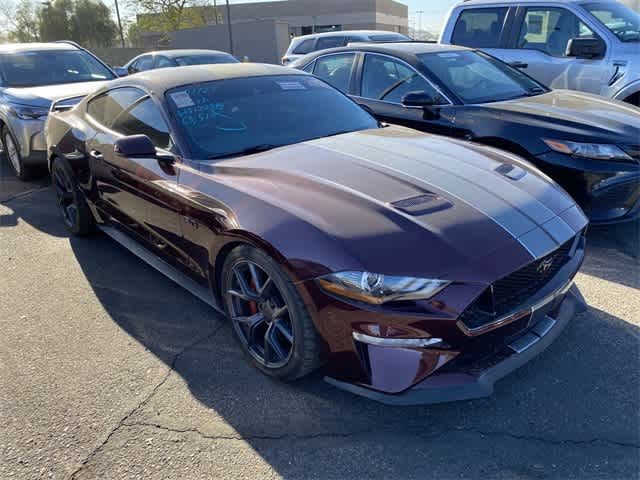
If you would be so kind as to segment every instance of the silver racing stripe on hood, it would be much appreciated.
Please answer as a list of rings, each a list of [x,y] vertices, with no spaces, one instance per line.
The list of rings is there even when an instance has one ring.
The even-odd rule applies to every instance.
[[[457,143],[434,137],[424,138],[432,144],[428,149],[411,139],[386,138],[374,135],[347,135],[312,142],[315,146],[351,156],[370,168],[410,178],[429,188],[438,189],[478,211],[492,220],[523,246],[534,259],[543,258],[579,232],[562,219],[563,213],[575,207],[575,203],[567,197],[562,211],[554,212],[537,198],[518,186],[518,181],[510,180],[499,174],[486,168],[489,158],[482,158],[485,168],[474,164],[473,159],[483,157],[478,153]],[[557,189],[554,185],[536,176],[542,188]],[[434,152],[433,147],[439,145],[449,150]],[[557,195],[565,195],[559,191]]]

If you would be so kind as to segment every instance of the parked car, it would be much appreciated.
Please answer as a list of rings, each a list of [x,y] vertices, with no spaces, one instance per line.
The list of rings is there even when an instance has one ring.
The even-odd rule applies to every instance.
[[[293,38],[285,55],[282,60],[282,64],[286,66],[290,63],[310,53],[326,49],[344,46],[350,43],[357,42],[392,42],[410,41],[410,38],[400,33],[383,31],[374,31],[356,30],[354,31],[340,31],[319,33],[301,36]]]
[[[145,73],[113,81],[69,111],[52,114],[46,127],[52,176],[63,222],[73,234],[87,234],[94,225],[212,305],[224,311],[250,361],[265,374],[284,380],[295,380],[326,364],[330,382],[351,391],[389,403],[425,403],[489,395],[494,381],[526,362],[552,343],[583,302],[572,281],[584,257],[584,230],[588,222],[578,206],[560,187],[525,162],[497,150],[399,127],[384,127],[342,93],[309,74],[278,66],[242,64],[188,67]]]
[[[52,101],[63,97],[82,96],[97,88],[104,81],[117,77],[109,67],[91,53],[77,45],[69,42],[14,44],[0,45],[0,138],[4,152],[19,179],[26,179],[40,168],[46,171],[47,161],[45,140],[43,134],[44,124]]]
[[[400,124],[428,132],[460,138],[507,150],[529,160],[563,186],[578,202],[594,223],[620,222],[637,218],[640,211],[640,109],[624,103],[611,101],[589,94],[564,90],[551,90],[520,71],[482,52],[457,46],[412,43],[406,44],[363,45],[331,50],[310,55],[291,65],[313,73],[344,92],[383,121]]]
[[[122,67],[117,67],[123,73],[119,76],[127,75],[154,69],[167,68],[182,66],[213,64],[222,64],[239,63],[239,60],[231,54],[221,51],[211,50],[168,50],[145,53],[134,58]]]
[[[613,0],[552,0],[541,2],[526,0],[473,0],[458,4],[451,11],[440,38],[441,43],[461,45],[481,49],[524,71],[550,88],[578,90],[601,95],[640,106],[640,14]]]

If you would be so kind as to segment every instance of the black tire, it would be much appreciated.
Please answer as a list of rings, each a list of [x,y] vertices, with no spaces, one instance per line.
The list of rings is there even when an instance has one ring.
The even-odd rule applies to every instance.
[[[71,167],[66,159],[60,158],[55,158],[51,167],[51,180],[56,194],[59,211],[67,229],[74,235],[79,236],[83,236],[87,235],[93,231],[95,223],[93,216],[87,204],[84,196],[78,187],[75,176]]]
[[[25,165],[20,152],[19,144],[5,125],[0,134],[0,138],[5,159],[12,167],[16,175],[16,177],[23,181],[28,180],[32,175],[31,168]],[[13,156],[10,155],[10,141],[13,146]]]
[[[253,365],[267,375],[285,381],[292,381],[308,375],[322,365],[320,343],[316,329],[304,303],[292,282],[278,264],[262,251],[248,245],[236,247],[227,257],[222,270],[221,281],[222,288],[221,296],[227,315],[231,321],[236,338]],[[264,293],[264,297],[272,296],[274,298],[256,302],[255,311],[245,314],[255,316],[263,313],[264,303],[268,302],[266,309],[274,311],[282,305],[275,305],[281,300],[288,311],[281,317],[271,322],[265,321],[262,327],[266,332],[263,337],[264,349],[262,359],[256,349],[256,345],[249,345],[246,332],[247,324],[233,319],[240,318],[235,311],[239,304],[247,305],[251,303],[233,296],[228,292],[238,290],[238,279],[235,269],[239,270],[251,264],[258,267],[261,283],[271,285],[268,292]],[[289,352],[288,357],[279,363],[268,364],[265,360],[269,327],[277,322],[283,322],[290,326],[293,337],[292,341],[280,337]],[[279,337],[278,329],[274,327],[275,337]],[[269,277],[273,283],[269,284]],[[260,339],[260,334],[255,336]]]

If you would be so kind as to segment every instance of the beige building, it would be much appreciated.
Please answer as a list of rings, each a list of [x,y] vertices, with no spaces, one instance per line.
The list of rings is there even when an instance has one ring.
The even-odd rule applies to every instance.
[[[400,2],[392,0],[287,0],[238,4],[231,4],[231,15],[232,23],[270,19],[288,23],[291,33],[299,35],[336,30],[356,30],[361,29],[393,31],[406,34],[408,30],[408,7]],[[218,6],[218,17],[226,18],[226,9]],[[224,0],[218,1],[223,4]]]

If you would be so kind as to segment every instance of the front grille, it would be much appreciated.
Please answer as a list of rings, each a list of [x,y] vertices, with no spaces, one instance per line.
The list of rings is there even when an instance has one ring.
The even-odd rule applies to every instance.
[[[594,198],[592,202],[593,209],[606,210],[621,208],[627,209],[631,208],[640,196],[640,183],[636,180],[612,186],[598,193]]]
[[[570,254],[575,238],[572,239],[544,257],[535,261],[495,282],[480,295],[461,315],[461,319],[468,329],[476,329],[490,323],[507,314],[516,310],[545,286],[570,259]]]

